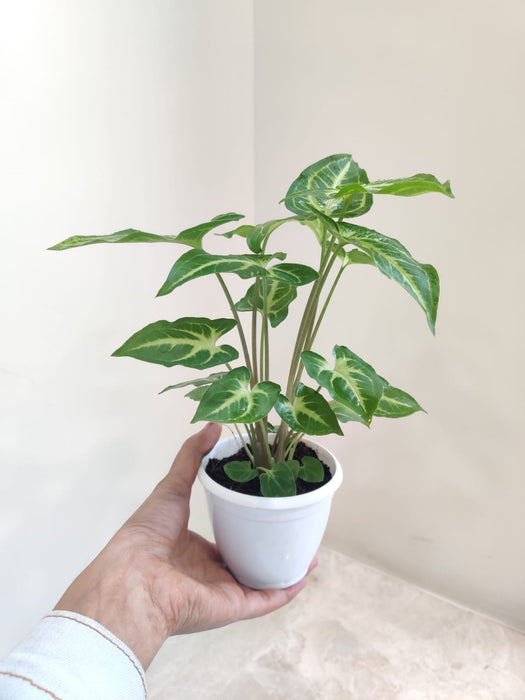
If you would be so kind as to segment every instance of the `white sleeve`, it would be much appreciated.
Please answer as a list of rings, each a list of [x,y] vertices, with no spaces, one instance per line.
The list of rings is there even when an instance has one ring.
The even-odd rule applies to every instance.
[[[65,611],[54,611],[41,620],[34,630],[0,663],[0,700],[105,700],[145,700],[147,694],[144,670],[132,651],[120,640],[100,624],[79,614]]]

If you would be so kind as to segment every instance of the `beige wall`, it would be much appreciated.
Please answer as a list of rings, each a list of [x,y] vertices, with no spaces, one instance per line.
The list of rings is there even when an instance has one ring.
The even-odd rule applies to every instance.
[[[407,294],[372,269],[352,270],[339,290],[318,347],[328,354],[336,341],[367,357],[385,377],[414,394],[429,412],[398,421],[377,420],[370,430],[349,425],[345,437],[325,440],[345,462],[345,483],[337,498],[326,541],[342,551],[478,610],[525,628],[525,476],[523,410],[525,341],[522,308],[525,290],[522,270],[524,253],[521,178],[525,147],[524,40],[525,4],[514,0],[503,3],[405,0],[362,3],[343,0],[261,0],[255,2],[256,216],[273,216],[290,180],[306,165],[331,152],[351,152],[372,179],[430,172],[452,180],[456,201],[433,195],[414,199],[376,198],[375,209],[359,221],[402,240],[419,260],[435,264],[441,274],[442,292],[436,338],[431,337],[421,311]]]
[[[2,321],[0,352],[0,531],[1,567],[0,654],[6,650],[54,604],[75,573],[94,555],[168,467],[181,439],[195,430],[189,424],[194,406],[175,393],[156,396],[164,386],[189,376],[184,372],[109,356],[132,332],[154,320],[214,311],[217,296],[200,287],[161,299],[154,298],[179,250],[164,245],[95,247],[59,253],[45,251],[48,246],[72,234],[104,234],[131,226],[154,232],[172,233],[234,208],[252,214],[253,121],[252,6],[243,0],[135,1],[52,0],[44,3],[24,0],[2,4],[0,20],[1,81],[0,144],[2,251],[0,258],[0,313]]]

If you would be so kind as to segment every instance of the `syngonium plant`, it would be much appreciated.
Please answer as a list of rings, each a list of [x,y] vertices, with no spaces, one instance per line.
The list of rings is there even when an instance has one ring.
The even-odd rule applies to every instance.
[[[225,297],[231,316],[222,318],[183,317],[174,321],[158,320],[135,333],[112,355],[127,356],[169,367],[180,365],[197,370],[222,369],[169,386],[165,390],[193,387],[186,395],[199,403],[192,422],[204,420],[233,425],[245,448],[247,460],[229,462],[224,471],[237,483],[259,478],[261,495],[270,497],[295,495],[297,478],[310,482],[323,482],[324,472],[321,462],[313,457],[294,460],[295,449],[304,435],[343,434],[339,424],[354,420],[369,427],[373,417],[399,418],[423,409],[407,392],[393,386],[346,345],[334,345],[332,363],[312,349],[331,299],[343,273],[357,265],[371,265],[403,287],[423,309],[430,329],[434,333],[439,293],[439,277],[433,265],[418,263],[398,240],[353,222],[371,209],[374,195],[414,196],[435,191],[453,197],[449,182],[440,183],[433,175],[419,174],[406,178],[370,181],[366,173],[349,154],[338,154],[324,158],[305,169],[291,185],[283,201],[291,216],[253,225],[238,225],[220,235],[227,239],[241,237],[249,250],[244,254],[211,254],[202,245],[207,234],[244,217],[235,213],[224,214],[174,235],[156,235],[131,228],[103,236],[73,236],[50,248],[58,250],[100,243],[164,242],[186,245],[189,249],[176,260],[157,296],[164,296],[202,276],[214,275]],[[270,366],[272,330],[286,320],[290,304],[296,299],[298,286],[310,287],[293,344],[285,388],[271,379]],[[320,252],[315,267],[286,261],[286,254],[269,248],[272,233],[289,222],[299,223],[314,234]],[[224,278],[229,273],[251,282],[242,299],[234,301]],[[241,352],[230,345],[217,344],[221,336],[236,329]],[[249,312],[249,331],[245,331],[239,314]],[[304,371],[310,379],[303,382]]]

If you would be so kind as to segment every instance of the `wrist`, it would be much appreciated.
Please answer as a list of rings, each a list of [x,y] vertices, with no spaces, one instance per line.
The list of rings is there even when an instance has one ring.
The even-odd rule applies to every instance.
[[[55,610],[66,610],[80,614],[97,622],[108,630],[132,650],[145,670],[169,635],[168,624],[152,598],[150,588],[143,575],[145,567],[141,552],[116,536],[82,573],[73,582],[55,606]]]

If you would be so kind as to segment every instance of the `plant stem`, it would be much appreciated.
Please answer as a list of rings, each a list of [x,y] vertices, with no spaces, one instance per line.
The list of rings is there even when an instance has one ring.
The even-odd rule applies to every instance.
[[[302,433],[295,433],[289,443],[285,453],[285,459],[287,460],[293,457],[296,448],[299,443],[304,436],[304,432]]]
[[[242,444],[244,449],[246,452],[253,465],[254,463],[254,459],[253,455],[246,442],[238,425],[234,424],[235,429]]]
[[[254,296],[252,308],[251,342],[252,348],[252,368],[251,387],[255,386],[259,380],[258,372],[257,337],[257,315],[258,311],[257,309],[259,297],[259,279],[257,276],[254,286]]]
[[[231,310],[233,316],[237,323],[237,328],[239,335],[243,352],[245,363],[252,376],[252,365],[246,340],[240,319],[236,308],[232,298],[222,277],[219,273],[215,274],[223,290]]]
[[[313,343],[316,337],[330,301],[337,285],[342,275],[344,268],[342,265],[335,279],[324,303],[321,311],[319,315],[314,328],[308,338],[305,344],[305,349],[307,350],[311,349]]]
[[[313,340],[312,336],[319,300],[323,289],[329,276],[331,270],[337,258],[337,249],[335,245],[335,240],[332,238],[320,272],[320,277],[316,281],[315,288],[312,290],[313,298],[308,300],[307,309],[303,318],[304,325],[297,354],[294,358],[293,368],[295,372],[292,383],[286,388],[291,392],[287,395],[290,401],[294,395],[296,388],[300,380],[303,369],[303,364],[300,358],[301,352],[306,349],[310,349]],[[324,314],[324,310],[320,313]]]
[[[262,280],[263,290],[263,306],[262,315],[261,338],[261,376],[264,380],[268,381],[270,377],[270,350],[269,346],[268,307],[267,291],[268,287],[266,278]],[[264,358],[264,364],[263,361],[263,356]]]

